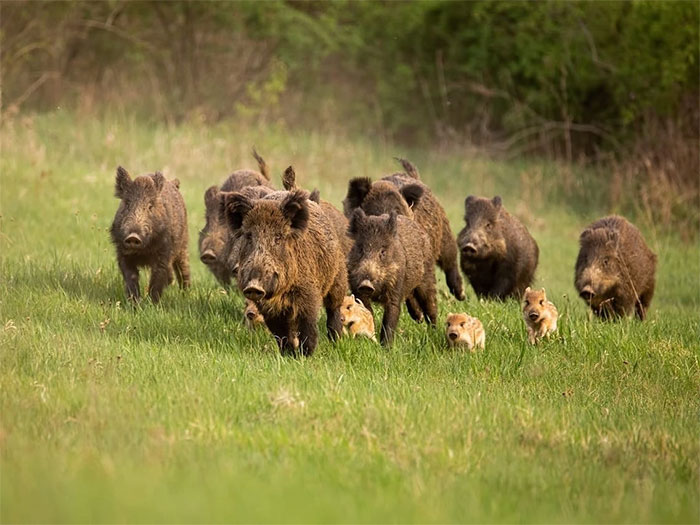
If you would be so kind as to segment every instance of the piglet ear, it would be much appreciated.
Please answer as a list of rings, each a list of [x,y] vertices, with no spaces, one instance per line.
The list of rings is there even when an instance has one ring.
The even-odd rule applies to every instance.
[[[502,201],[501,197],[497,195],[492,199],[492,203],[495,208],[499,210],[501,210],[500,209],[502,205]]]
[[[366,218],[366,214],[362,208],[356,208],[352,214],[350,218],[348,233],[352,237],[354,237],[361,232],[363,228],[363,224]]]
[[[123,198],[126,193],[131,185],[132,184],[132,180],[126,169],[120,166],[116,170],[115,196],[118,198]]]
[[[396,211],[391,211],[387,223],[387,227],[388,231],[391,235],[395,235],[396,234],[397,226],[397,215]]]
[[[220,202],[219,195],[219,187],[215,185],[208,188],[204,194],[204,198],[205,208],[208,210],[219,206]]]
[[[289,221],[292,229],[303,230],[307,228],[309,217],[309,213],[307,197],[308,194],[302,190],[294,190],[282,201],[280,206],[283,214]]]
[[[528,286],[525,290],[524,293],[526,294],[530,292],[531,291],[531,287]]]
[[[364,306],[364,305],[360,299],[359,298],[355,298],[353,294],[353,296],[354,302],[360,305]]]
[[[400,191],[409,206],[409,207],[413,208],[418,202],[423,195],[424,191],[422,187],[417,184],[410,184],[402,187]]]
[[[296,189],[296,177],[295,172],[292,166],[289,166],[285,171],[282,178],[283,188],[288,191],[292,191],[292,190]]]
[[[162,191],[163,187],[165,183],[165,178],[161,172],[160,171],[156,171],[152,176],[152,178],[155,184],[156,190],[158,192]]]
[[[253,205],[252,201],[242,194],[237,192],[221,192],[220,196],[221,202],[221,213],[222,217],[232,230],[237,230],[241,228],[244,219],[248,212],[252,209]]]
[[[350,180],[346,197],[344,201],[344,207],[345,215],[349,217],[353,210],[360,207],[371,188],[372,183],[371,179],[365,177],[363,178],[355,178]]]

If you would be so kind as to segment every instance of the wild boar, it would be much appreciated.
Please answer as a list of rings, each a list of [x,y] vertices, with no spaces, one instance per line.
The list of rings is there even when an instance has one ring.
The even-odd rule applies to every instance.
[[[634,313],[640,320],[644,320],[655,290],[655,277],[657,257],[649,248],[639,230],[622,216],[608,216],[595,221],[580,234],[580,249],[575,268],[575,287],[580,296],[591,308],[596,315],[602,318],[628,316]]]
[[[318,204],[308,200],[308,193],[302,190],[290,192],[276,192],[261,199],[252,199],[240,193],[227,195],[224,205],[228,224],[233,231],[240,230],[241,239],[237,285],[246,297],[254,302],[263,316],[267,326],[275,337],[283,354],[295,354],[294,343],[296,337],[301,354],[311,355],[317,346],[318,336],[317,322],[321,305],[326,308],[328,337],[335,340],[341,332],[340,309],[347,286],[346,266],[340,243],[330,222]]]
[[[360,208],[368,215],[379,215],[393,211],[400,215],[414,219],[428,235],[431,243],[430,251],[434,262],[445,272],[447,285],[451,293],[459,300],[464,300],[463,284],[457,261],[457,249],[455,239],[444,210],[428,187],[418,179],[418,173],[414,166],[405,160],[399,159],[408,173],[395,173],[375,182],[368,178],[355,178],[350,181],[346,198],[343,203],[345,216],[350,218],[355,209]]]
[[[404,216],[398,216],[395,211],[378,216],[368,216],[360,207],[353,212],[348,232],[355,241],[348,257],[349,282],[352,292],[371,312],[371,301],[376,301],[383,305],[384,309],[380,339],[383,344],[391,344],[398,321],[402,302],[412,296],[425,315],[429,323],[434,324],[437,315],[436,286],[430,240],[424,230],[413,220]]]
[[[524,293],[522,305],[522,311],[528,334],[528,339],[531,344],[535,344],[541,339],[555,332],[557,328],[558,312],[554,304],[547,300],[545,289],[537,290],[533,290],[528,286]]]
[[[353,338],[359,335],[367,337],[376,342],[374,319],[372,313],[353,294],[344,298],[341,308],[341,322],[343,326],[343,331],[347,331],[351,334]]]
[[[475,352],[478,348],[485,349],[485,331],[482,323],[478,318],[470,316],[465,313],[449,313],[447,317],[446,326],[446,338],[449,347],[453,348],[462,346],[466,346],[471,353]]]
[[[216,186],[212,186],[206,190],[204,197],[206,223],[199,235],[199,245],[200,259],[209,269],[220,283],[225,286],[229,286],[232,276],[227,266],[227,255],[226,248],[228,241],[228,229],[220,220],[220,204],[222,192],[236,192],[248,187],[256,187],[265,188],[272,191],[273,187],[269,180],[269,174],[267,165],[254,148],[253,155],[258,163],[260,172],[249,170],[238,170],[230,175],[220,188]]]
[[[188,240],[186,207],[179,191],[179,180],[167,181],[159,171],[151,175],[139,176],[132,180],[127,171],[120,165],[116,174],[115,196],[121,200],[110,230],[111,239],[116,249],[117,261],[125,282],[127,297],[135,302],[140,298],[139,277],[139,267],[148,266],[151,271],[148,293],[154,303],[158,302],[165,287],[173,281],[173,271],[181,288],[187,288],[191,282],[187,246]]]
[[[482,197],[468,196],[465,201],[465,226],[459,234],[457,242],[461,255],[461,267],[478,297],[502,299],[509,297],[520,297],[524,291],[532,282],[538,262],[539,248],[525,226],[506,211],[499,195],[490,200]]]

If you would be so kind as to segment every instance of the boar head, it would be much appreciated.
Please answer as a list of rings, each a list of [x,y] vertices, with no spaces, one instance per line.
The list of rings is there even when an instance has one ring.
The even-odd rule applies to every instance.
[[[367,215],[380,215],[393,212],[413,218],[413,207],[418,203],[424,192],[423,188],[417,184],[407,184],[399,188],[387,181],[381,180],[374,183],[368,178],[355,178],[350,181],[346,198],[343,202],[344,212],[349,219],[355,209],[362,208]]]
[[[496,196],[491,200],[470,195],[465,199],[465,225],[458,237],[458,243],[463,257],[470,259],[488,259],[505,253],[506,245],[501,226],[502,211],[502,201],[500,196]]]

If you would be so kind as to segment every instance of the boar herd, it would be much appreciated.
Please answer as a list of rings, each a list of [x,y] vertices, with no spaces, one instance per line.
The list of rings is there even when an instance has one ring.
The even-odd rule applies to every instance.
[[[206,223],[199,236],[199,257],[222,286],[228,287],[234,280],[246,299],[245,320],[250,327],[264,323],[276,340],[282,354],[311,355],[318,343],[318,324],[321,308],[325,309],[327,336],[333,341],[344,333],[375,338],[372,304],[379,303],[384,308],[379,341],[388,346],[394,337],[403,303],[412,319],[435,326],[438,315],[435,266],[443,270],[449,292],[460,302],[465,296],[460,267],[478,298],[494,299],[521,298],[529,342],[534,343],[556,330],[557,310],[543,292],[530,289],[539,259],[538,245],[525,226],[505,209],[501,198],[465,197],[464,229],[455,238],[444,210],[413,164],[398,158],[403,170],[374,181],[366,177],[350,179],[342,212],[321,198],[317,189],[311,192],[299,187],[291,165],[282,175],[283,190],[274,189],[266,162],[253,150],[259,170],[236,170],[221,185],[208,188],[204,195]],[[129,300],[140,300],[139,268],[150,268],[148,294],[155,303],[174,276],[182,289],[189,286],[187,215],[178,180],[167,180],[160,172],[132,178],[122,166],[117,169],[115,195],[121,200],[110,231]],[[634,314],[643,321],[654,293],[656,258],[635,226],[622,217],[612,216],[594,222],[580,235],[580,249],[575,269],[575,289],[596,315],[605,319]],[[485,333],[481,321],[466,314],[449,314],[445,336],[449,346],[466,345],[471,349],[484,347]]]

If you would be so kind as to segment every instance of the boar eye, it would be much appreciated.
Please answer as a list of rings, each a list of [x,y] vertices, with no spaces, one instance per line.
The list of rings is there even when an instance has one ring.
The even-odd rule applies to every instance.
[[[461,322],[460,325],[462,327],[466,326],[465,325],[465,322]]]
[[[540,300],[540,305],[543,306],[544,304],[544,300]]]
[[[154,206],[153,202],[152,204],[151,202],[148,207],[148,210],[151,211],[153,210]]]
[[[491,230],[493,226],[493,223],[489,222],[485,225],[486,230]]]
[[[283,236],[282,234],[279,234],[275,235],[274,239],[276,243],[281,243],[283,240]]]
[[[250,232],[246,232],[245,235],[245,239],[248,241],[252,240],[252,233]]]
[[[529,304],[529,300],[525,300],[524,302],[525,306],[529,306],[530,302]]]
[[[386,255],[386,249],[384,248],[383,247],[380,251],[380,256],[383,257]]]
[[[607,257],[606,256],[603,260],[603,264],[604,266],[608,266],[609,262],[609,258]]]

